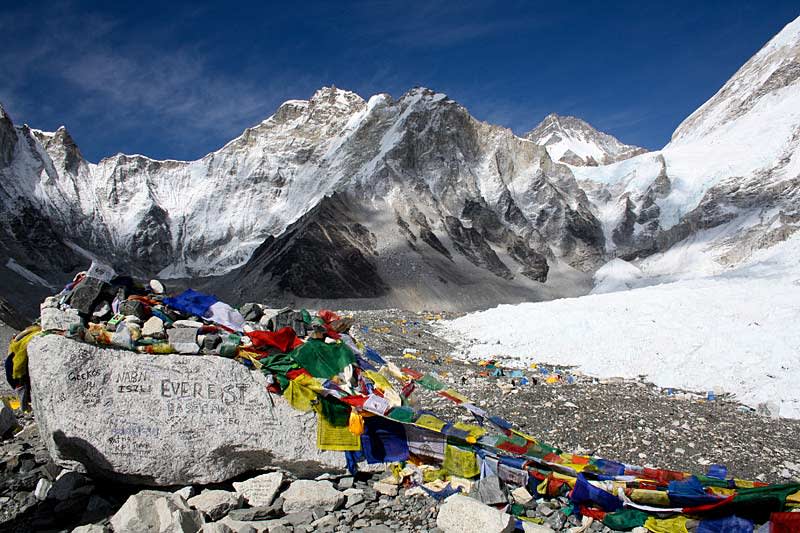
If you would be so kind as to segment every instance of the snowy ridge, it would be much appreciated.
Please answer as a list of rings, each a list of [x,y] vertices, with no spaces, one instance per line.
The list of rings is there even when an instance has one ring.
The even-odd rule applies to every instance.
[[[593,293],[587,296],[497,308],[465,316],[443,326],[457,338],[465,338],[462,350],[468,357],[518,356],[522,361],[574,365],[595,376],[635,378],[641,374],[658,386],[729,393],[754,409],[764,402],[776,404],[782,417],[800,418],[799,366],[794,361],[800,349],[800,334],[788,326],[800,320],[800,209],[800,22],[799,18],[788,25],[736,73],[720,91],[681,124],[665,149],[601,167],[571,165],[570,169],[587,194],[606,237],[606,251],[614,258],[595,272]],[[518,323],[537,324],[536,328],[519,328]]]
[[[547,149],[548,153],[553,160],[577,166],[592,166],[603,165],[626,159],[638,154],[646,152],[645,148],[624,144],[614,137],[605,133],[598,131],[586,122],[576,117],[568,116],[562,116],[552,113],[546,117],[533,130],[526,134],[525,138]]]

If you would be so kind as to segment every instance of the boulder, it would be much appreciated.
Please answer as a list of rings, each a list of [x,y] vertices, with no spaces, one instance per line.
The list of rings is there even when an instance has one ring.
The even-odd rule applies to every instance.
[[[17,420],[13,410],[11,408],[1,401],[0,402],[0,437],[7,433],[11,429],[17,426]]]
[[[201,511],[212,520],[220,519],[230,511],[237,508],[241,505],[242,496],[238,493],[222,490],[205,490],[200,494],[189,499],[188,502],[190,506]]]
[[[283,474],[280,472],[271,472],[269,473],[260,475],[242,482],[234,482],[233,486],[237,493],[241,494],[250,506],[255,507],[271,505],[283,481]]]
[[[515,518],[507,514],[467,496],[456,494],[446,499],[439,511],[436,522],[438,527],[445,533],[508,533],[513,531],[515,527]]]
[[[347,496],[335,489],[330,481],[296,480],[289,487],[281,496],[284,498],[283,510],[286,514],[317,508],[321,508],[329,512],[339,509],[344,503]]]
[[[282,397],[268,394],[264,376],[234,361],[216,356],[187,357],[173,354],[151,355],[95,346],[55,335],[33,338],[28,349],[33,403],[40,433],[54,462],[64,467],[120,482],[156,485],[208,484],[224,481],[246,472],[273,466],[320,470],[345,467],[344,454],[318,450],[316,446],[316,419],[313,413],[296,412]]]
[[[70,308],[63,310],[53,307],[43,307],[41,310],[41,326],[44,331],[59,330],[68,331],[72,325],[81,325],[81,319],[77,310]]]
[[[110,522],[114,531],[124,531],[128,533],[146,533],[166,531],[188,531],[192,524],[196,525],[193,531],[199,530],[203,523],[202,514],[189,508],[187,502],[181,497],[172,493],[158,491],[146,490],[129,497],[116,514],[111,518]]]

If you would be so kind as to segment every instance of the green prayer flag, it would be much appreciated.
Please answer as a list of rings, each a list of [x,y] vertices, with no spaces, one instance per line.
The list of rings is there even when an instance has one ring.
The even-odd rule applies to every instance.
[[[409,407],[402,406],[391,409],[387,416],[390,418],[402,423],[409,423],[413,422],[415,415],[414,410]]]
[[[434,391],[438,391],[444,389],[445,385],[429,374],[425,374],[421,379],[417,380],[417,383],[424,388],[428,390]]]
[[[319,396],[319,412],[331,426],[338,427],[348,426],[349,418],[351,410],[351,406],[326,396]]]
[[[283,354],[279,353],[265,357],[258,361],[263,365],[261,370],[265,375],[274,374],[282,390],[286,388],[289,382],[286,375],[290,370],[300,368],[291,358],[288,354]]]
[[[637,527],[642,527],[649,516],[648,514],[637,509],[626,508],[612,513],[607,513],[603,519],[603,524],[613,530],[629,531]]]
[[[314,377],[328,379],[336,375],[349,365],[355,363],[355,357],[352,351],[342,343],[329,344],[321,340],[311,339],[295,349],[289,355],[293,361],[305,369]]]

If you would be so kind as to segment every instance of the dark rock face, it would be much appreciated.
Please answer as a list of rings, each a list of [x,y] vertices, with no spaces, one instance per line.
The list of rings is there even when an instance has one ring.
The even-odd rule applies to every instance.
[[[389,289],[380,277],[369,257],[375,254],[375,238],[365,227],[354,220],[339,194],[324,200],[291,226],[281,236],[268,238],[257,250],[247,265],[235,271],[231,277],[241,281],[245,285],[264,284],[258,280],[269,280],[270,285],[299,297],[318,298],[366,298],[384,295]]]
[[[17,141],[17,134],[10,119],[1,106],[0,107],[0,168],[7,166],[10,164],[14,152],[14,148]]]
[[[501,278],[512,279],[513,275],[509,269],[500,259],[480,232],[473,228],[466,228],[457,217],[447,216],[445,220],[447,232],[457,250],[475,265],[485,268]]]
[[[157,205],[153,205],[142,219],[137,228],[131,248],[131,262],[142,267],[148,272],[156,272],[170,265],[173,261],[172,236],[169,221],[169,214]]]

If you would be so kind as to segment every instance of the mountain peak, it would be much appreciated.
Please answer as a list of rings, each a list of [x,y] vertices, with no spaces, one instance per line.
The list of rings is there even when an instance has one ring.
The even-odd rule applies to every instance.
[[[523,137],[546,148],[550,156],[553,160],[577,166],[590,166],[603,165],[626,159],[645,152],[644,148],[624,144],[611,135],[599,131],[583,120],[573,116],[550,113],[532,130]]]
[[[319,89],[314,93],[309,102],[318,105],[322,103],[330,104],[334,104],[339,106],[350,107],[354,105],[360,105],[365,103],[364,99],[354,92],[338,88],[334,85],[329,86],[325,86]]]
[[[747,115],[750,110],[758,107],[776,109],[779,101],[787,103],[787,113],[779,112],[775,116],[786,119],[794,115],[794,102],[788,103],[793,91],[789,87],[800,83],[800,16],[787,25],[767,43],[730,78],[720,90],[680,124],[673,134],[670,144],[678,144],[695,140],[722,131],[722,127]]]

